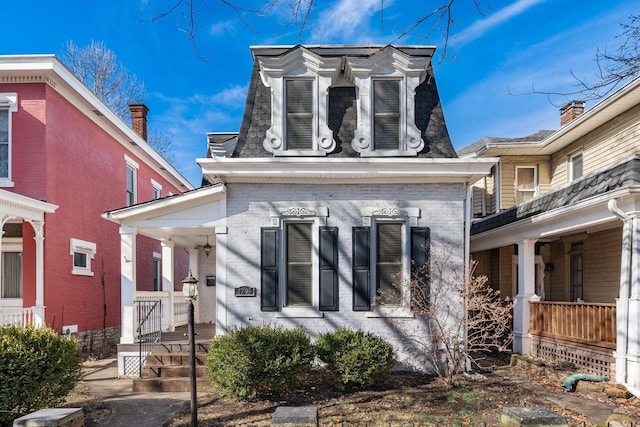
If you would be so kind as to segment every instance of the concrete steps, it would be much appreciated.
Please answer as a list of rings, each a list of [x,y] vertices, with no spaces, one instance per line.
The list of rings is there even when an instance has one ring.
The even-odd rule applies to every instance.
[[[190,358],[188,342],[183,342],[158,343],[146,360],[142,372],[142,378],[133,379],[133,392],[190,392]],[[206,374],[206,357],[209,346],[209,341],[196,341],[196,391],[201,392],[211,392],[212,390],[209,378]]]

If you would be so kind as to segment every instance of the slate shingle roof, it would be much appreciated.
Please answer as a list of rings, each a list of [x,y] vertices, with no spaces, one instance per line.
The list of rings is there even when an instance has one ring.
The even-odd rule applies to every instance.
[[[267,131],[271,125],[271,92],[260,79],[258,66],[255,62],[253,69],[245,106],[245,110],[238,138],[238,143],[232,157],[254,158],[259,157],[270,157],[273,155],[264,149],[263,144]],[[418,156],[432,158],[457,158],[448,133],[432,69],[430,67],[423,82],[416,90],[415,105],[416,125],[420,130],[426,146]],[[350,146],[356,127],[356,87],[330,87],[329,98],[328,126],[332,129],[337,148],[327,157],[357,157],[360,155]]]
[[[485,137],[457,151],[458,156],[464,156],[470,154],[476,153],[481,149],[488,144],[517,144],[521,143],[524,144],[541,142],[556,131],[552,130],[540,130],[532,134],[524,137],[515,138],[493,137]]]
[[[471,235],[475,235],[531,217],[541,213],[568,206],[576,203],[617,189],[640,184],[640,155],[637,154],[629,160],[618,164],[602,171],[587,175],[571,183],[556,190],[535,198],[528,202],[474,222],[471,227]]]

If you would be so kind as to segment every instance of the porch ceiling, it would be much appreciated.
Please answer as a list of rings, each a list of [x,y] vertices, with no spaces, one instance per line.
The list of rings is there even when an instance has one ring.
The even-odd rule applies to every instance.
[[[208,235],[210,244],[215,244],[214,234],[216,228],[224,227],[224,220],[226,216],[226,187],[222,185],[215,185],[144,203],[104,213],[103,218],[117,223],[122,227],[134,228],[140,234],[161,240],[171,240],[177,245],[189,248],[206,244]]]

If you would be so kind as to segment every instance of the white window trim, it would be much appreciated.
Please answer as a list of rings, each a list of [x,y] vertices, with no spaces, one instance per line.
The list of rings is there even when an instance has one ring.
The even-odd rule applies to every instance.
[[[515,167],[515,176],[514,187],[515,191],[514,195],[517,200],[517,193],[531,193],[533,194],[532,198],[535,198],[538,194],[538,167],[535,165],[522,165]],[[522,190],[518,188],[518,169],[533,169],[534,173],[533,190]]]
[[[376,263],[377,233],[376,224],[380,222],[400,222],[403,224],[402,233],[402,247],[404,248],[402,258],[402,280],[403,284],[402,301],[402,306],[376,306],[372,305],[372,310],[367,312],[367,317],[372,318],[387,317],[410,318],[415,317],[410,308],[410,282],[411,249],[410,245],[411,227],[416,227],[418,224],[418,219],[421,215],[420,208],[374,207],[365,207],[361,211],[364,226],[370,226],[370,265],[371,301],[375,301],[377,280],[376,269]]]
[[[415,124],[415,92],[417,88],[424,80],[426,76],[426,70],[430,62],[430,57],[410,57],[395,49],[388,47],[369,57],[365,58],[347,57],[347,71],[350,80],[355,82],[357,90],[360,95],[358,101],[357,126],[351,146],[364,157],[391,156],[416,156],[425,146],[421,133]],[[395,79],[400,80],[400,138],[398,150],[376,150],[373,138],[373,81],[379,79]]]
[[[70,253],[72,261],[72,270],[71,274],[76,275],[90,276],[94,276],[91,266],[91,260],[95,257],[96,249],[96,243],[86,241],[78,239],[72,238],[70,240]],[[83,268],[74,265],[74,253],[81,253],[86,255],[87,262],[87,266]]]
[[[297,207],[293,207],[271,213],[271,226],[280,228],[281,242],[279,249],[279,263],[278,267],[281,274],[279,274],[279,289],[281,310],[275,313],[275,317],[280,318],[319,318],[324,317],[324,313],[319,310],[319,243],[319,227],[326,226],[326,219],[328,216],[328,208],[324,207],[312,208]],[[286,293],[286,237],[285,224],[297,221],[302,222],[312,223],[312,305],[309,307],[289,307],[284,304]]]
[[[319,56],[304,48],[299,48],[281,57],[256,57],[260,68],[260,76],[264,85],[271,89],[271,127],[266,131],[266,135],[263,145],[266,150],[276,156],[325,156],[336,148],[336,143],[333,137],[333,133],[327,124],[328,94],[332,81],[332,77],[337,71],[341,62],[340,58],[327,58]],[[294,79],[312,79],[314,83],[313,122],[313,150],[286,150],[286,144],[285,81]]]
[[[13,237],[9,238],[5,237],[6,238],[2,238],[2,252],[18,252],[23,253],[23,241],[21,237]],[[3,308],[22,308],[23,304],[23,298],[0,298]],[[24,290],[24,276],[23,278],[23,292]],[[24,263],[24,257],[23,260]]]
[[[158,287],[157,291],[161,291],[162,289],[162,264],[161,266],[162,257],[161,253],[155,252],[153,252],[154,269],[156,269],[157,270],[153,273],[158,275]],[[156,267],[155,261],[159,261]],[[154,287],[154,291],[156,291],[155,286]]]
[[[158,195],[158,198],[161,198],[162,190],[162,185],[152,178],[150,179],[153,191],[153,192],[157,191]],[[155,198],[155,194],[151,195]]]
[[[7,167],[8,169],[8,177],[0,177],[0,187],[10,188],[15,186],[15,184],[12,180],[12,113],[18,112],[18,94],[14,92],[4,92],[0,94],[0,109],[8,109],[8,161]]]
[[[569,155],[567,160],[568,162],[568,168],[569,182],[571,182],[579,178],[584,175],[584,159],[583,152],[584,151],[580,150]],[[582,174],[578,177],[574,176],[573,160],[577,157],[581,157],[582,170]]]
[[[134,160],[125,154],[124,156],[125,162],[127,168],[133,171],[134,176],[133,177],[133,201],[132,206],[138,202],[138,176],[139,164]],[[126,187],[124,191],[129,191]],[[125,183],[126,185],[126,180]],[[128,204],[128,199],[127,202]]]

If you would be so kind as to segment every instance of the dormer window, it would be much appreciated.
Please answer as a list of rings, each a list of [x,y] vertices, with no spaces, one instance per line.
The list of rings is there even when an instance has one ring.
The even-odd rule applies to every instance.
[[[347,67],[345,73],[350,81],[354,82],[359,95],[357,118],[357,126],[352,143],[353,149],[363,157],[386,156],[416,156],[426,146],[415,121],[415,101],[416,89],[424,80],[431,56],[416,57],[407,55],[398,50],[388,47],[369,57],[347,57]]]
[[[287,150],[313,150],[313,98],[313,81],[308,79],[302,80],[291,80],[286,80],[286,88],[285,86],[286,98],[285,104],[286,112],[286,146]]]
[[[301,47],[279,57],[257,56],[260,69],[260,74],[263,84],[271,90],[271,127],[267,129],[263,147],[275,156],[325,156],[336,148],[332,130],[327,125],[328,92],[332,82],[332,77],[338,69],[341,62],[339,58],[328,58],[319,56]]]
[[[400,120],[401,116],[400,101],[400,80],[381,80],[373,80],[374,107],[373,114],[374,129],[373,134],[374,150],[398,150],[400,139]]]

